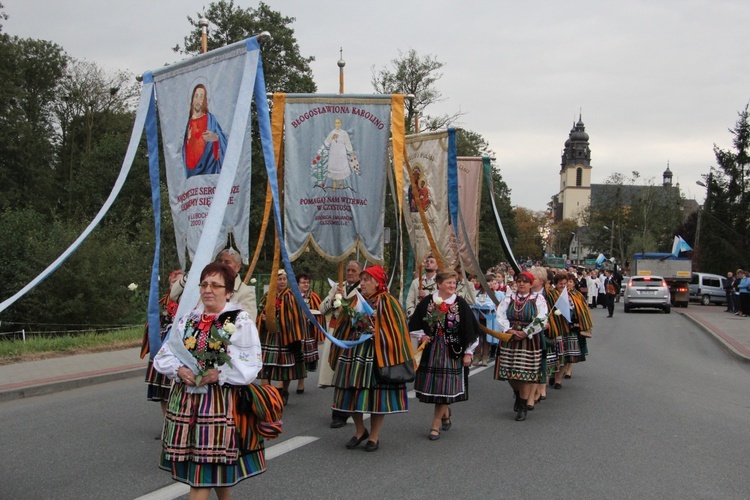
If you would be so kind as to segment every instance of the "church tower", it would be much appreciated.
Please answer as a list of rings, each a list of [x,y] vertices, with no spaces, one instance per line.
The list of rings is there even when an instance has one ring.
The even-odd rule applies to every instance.
[[[585,209],[589,206],[591,193],[591,151],[589,145],[589,136],[585,131],[585,127],[579,113],[579,120],[573,126],[565,143],[564,149],[562,153],[560,175],[560,190],[555,205],[555,220],[570,219],[577,221],[579,225],[583,225],[583,217]]]

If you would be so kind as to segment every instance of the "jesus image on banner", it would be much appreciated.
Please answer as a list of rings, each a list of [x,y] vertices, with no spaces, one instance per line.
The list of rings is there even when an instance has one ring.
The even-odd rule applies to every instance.
[[[206,87],[202,84],[197,84],[192,91],[190,110],[190,117],[187,124],[183,148],[183,158],[187,178],[198,175],[217,174],[221,173],[221,168],[227,144],[227,139],[214,115],[208,111],[208,98]]]
[[[325,190],[325,179],[330,178],[332,191],[345,188],[345,180],[354,172],[359,173],[359,164],[357,155],[353,148],[348,132],[342,129],[342,121],[339,117],[334,122],[334,129],[328,134],[311,165],[312,174]]]

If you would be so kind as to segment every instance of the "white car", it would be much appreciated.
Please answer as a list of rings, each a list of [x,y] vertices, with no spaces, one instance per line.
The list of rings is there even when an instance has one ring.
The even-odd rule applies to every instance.
[[[670,292],[669,287],[665,280],[660,276],[632,276],[628,280],[624,288],[623,296],[624,312],[628,313],[631,309],[644,307],[651,308],[658,308],[667,313],[671,312]]]

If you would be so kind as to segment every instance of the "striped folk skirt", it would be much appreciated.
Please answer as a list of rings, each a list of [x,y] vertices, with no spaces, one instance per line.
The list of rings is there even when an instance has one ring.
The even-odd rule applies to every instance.
[[[195,487],[225,487],[232,486],[242,480],[265,471],[265,460],[262,447],[256,450],[242,450],[234,419],[234,395],[235,387],[227,385],[209,384],[205,394],[190,394],[185,391],[185,385],[177,381],[171,390],[162,437],[163,445],[159,467],[172,473],[173,479]]]
[[[301,342],[297,341],[285,346],[280,345],[281,333],[271,334],[266,332],[261,338],[263,361],[263,366],[260,378],[277,381],[296,380],[307,378],[307,369],[303,355]]]
[[[149,359],[145,380],[147,387],[147,401],[167,402],[168,400],[172,383],[167,376],[156,371],[153,366],[153,361]]]
[[[361,413],[382,414],[399,413],[408,411],[408,404],[407,393],[405,384],[385,384],[378,382],[375,376],[374,349],[374,342],[370,339],[342,352],[337,361],[335,369],[333,382],[335,389],[332,409],[352,413]]]
[[[501,342],[498,347],[494,378],[498,380],[514,380],[533,383],[543,383],[546,379],[545,369],[546,363],[546,352],[542,338],[544,334],[537,334],[529,338],[519,340],[514,338],[508,342]]]
[[[546,373],[548,377],[559,371],[565,363],[564,358],[564,344],[562,336],[558,336],[558,337],[546,339]]]
[[[424,348],[414,383],[414,390],[420,402],[436,404],[449,404],[455,402],[468,400],[468,367],[464,367],[461,358],[456,359],[449,355],[449,350],[445,344],[443,335],[439,335]]]
[[[568,332],[563,336],[564,348],[564,363],[570,363],[585,362],[586,348],[585,339],[583,343],[580,340],[584,338],[579,334],[579,330],[575,329]]]

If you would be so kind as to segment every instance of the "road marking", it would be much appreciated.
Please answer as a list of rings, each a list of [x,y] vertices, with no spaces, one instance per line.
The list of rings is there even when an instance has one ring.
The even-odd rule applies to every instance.
[[[289,452],[318,440],[320,438],[309,436],[297,436],[285,441],[270,447],[265,450],[265,457],[266,461],[271,460]],[[137,498],[136,500],[172,500],[181,496],[189,494],[190,488],[188,485],[181,483],[175,483],[168,486]]]

